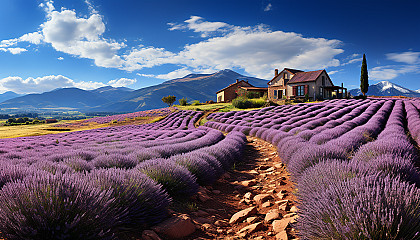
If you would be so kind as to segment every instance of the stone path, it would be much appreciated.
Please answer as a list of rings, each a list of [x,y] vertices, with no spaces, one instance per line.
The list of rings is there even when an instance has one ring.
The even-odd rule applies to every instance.
[[[177,208],[171,213],[175,216],[166,222],[146,233],[150,235],[156,232],[157,236],[151,237],[143,234],[143,239],[172,239],[176,237],[182,239],[194,239],[198,240],[213,239],[297,239],[296,233],[290,224],[295,222],[297,217],[297,207],[295,203],[294,186],[287,171],[277,155],[276,150],[272,145],[257,138],[248,137],[248,142],[244,154],[244,161],[236,164],[231,171],[227,172],[217,181],[213,185],[200,188],[200,192],[188,205],[185,209]],[[176,233],[167,233],[170,229]]]

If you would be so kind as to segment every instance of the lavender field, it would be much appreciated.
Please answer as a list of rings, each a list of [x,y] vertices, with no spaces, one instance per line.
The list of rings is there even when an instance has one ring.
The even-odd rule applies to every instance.
[[[42,136],[5,139],[0,139],[0,233],[8,239],[115,239],[123,232],[145,229],[167,218],[167,210],[172,202],[186,199],[196,193],[200,185],[209,185],[229,169],[235,161],[240,161],[247,135],[256,136],[277,146],[278,154],[287,167],[297,185],[299,216],[296,227],[302,239],[420,239],[420,182],[418,146],[420,142],[420,100],[369,99],[365,100],[332,100],[319,103],[277,106],[250,111],[212,113],[207,117],[209,121],[203,126],[195,128],[194,123],[202,116],[202,112],[190,111],[176,111],[160,121],[149,124],[112,127]],[[105,122],[119,117],[110,117]],[[220,131],[229,132],[226,136]]]
[[[277,146],[278,154],[287,167],[297,185],[297,194],[299,201],[299,216],[296,227],[302,239],[420,239],[420,184],[418,143],[420,143],[420,100],[381,100],[334,100],[313,104],[286,105],[247,112],[214,113],[208,116],[209,121],[205,126],[228,132],[239,132],[261,138]]]
[[[158,122],[150,124],[103,128],[91,130],[42,136],[6,139],[0,140],[0,198],[0,233],[8,239],[116,239],[119,233],[132,230],[139,230],[162,221],[167,217],[167,209],[171,202],[180,199],[186,199],[197,192],[199,185],[209,185],[229,168],[234,161],[239,160],[245,141],[245,135],[241,133],[232,133],[225,136],[219,131],[204,127],[194,128],[193,123],[201,116],[201,112],[189,111],[179,111]]]

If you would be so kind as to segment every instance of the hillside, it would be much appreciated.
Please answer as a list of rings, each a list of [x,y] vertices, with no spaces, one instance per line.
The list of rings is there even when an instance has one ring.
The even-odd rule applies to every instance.
[[[161,101],[161,97],[169,95],[175,95],[178,100],[184,97],[188,98],[188,101],[197,100],[201,102],[212,100],[216,100],[216,92],[221,89],[236,81],[236,79],[249,81],[254,86],[266,87],[267,80],[244,76],[233,71],[227,69],[211,74],[191,74],[181,78],[166,81],[160,84],[136,90],[122,87],[116,88],[108,86],[88,91],[75,88],[71,88],[57,89],[52,91],[39,94],[31,94],[7,100],[0,103],[0,109],[7,111],[39,111],[64,110],[77,110],[83,112],[89,111],[114,112],[131,112],[166,107],[167,105]]]
[[[371,85],[370,84],[367,94],[369,96],[395,96],[416,97],[420,97],[420,92],[408,89],[388,81],[382,81],[375,84]],[[348,92],[353,96],[357,96],[362,94],[360,90],[361,89],[353,89]]]
[[[22,96],[21,94],[17,94],[17,93],[11,91],[7,91],[7,92],[0,94],[0,102],[1,102],[11,99],[21,96]]]
[[[76,88],[63,88],[61,89],[57,89],[52,91],[39,94],[30,94],[23,96],[11,99],[0,103],[0,108],[4,110],[10,109],[32,111],[48,111],[60,109],[77,110],[83,111],[96,106],[106,103],[111,101],[100,94]]]
[[[96,111],[111,111],[116,112],[133,111],[146,110],[168,106],[161,101],[162,96],[172,95],[176,96],[177,100],[187,96],[188,101],[197,100],[203,102],[211,100],[216,101],[216,92],[221,89],[236,81],[236,79],[243,80],[248,80],[252,85],[262,87],[266,86],[267,81],[261,79],[244,76],[228,69],[211,74],[191,74],[184,77],[167,81],[161,84],[140,89],[129,93],[121,100],[117,102],[112,102],[95,108]]]

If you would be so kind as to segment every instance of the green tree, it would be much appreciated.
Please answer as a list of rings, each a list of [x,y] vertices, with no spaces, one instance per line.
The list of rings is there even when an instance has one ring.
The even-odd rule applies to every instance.
[[[364,53],[361,69],[360,86],[361,91],[363,94],[363,96],[366,96],[366,94],[368,91],[369,84],[368,81],[368,75],[367,64],[365,55]]]
[[[187,98],[181,98],[183,99],[179,99],[179,102],[181,106],[186,106],[187,104]]]
[[[168,104],[169,107],[171,107],[176,100],[176,97],[171,95],[165,97],[164,98],[163,96],[162,101],[167,104]]]

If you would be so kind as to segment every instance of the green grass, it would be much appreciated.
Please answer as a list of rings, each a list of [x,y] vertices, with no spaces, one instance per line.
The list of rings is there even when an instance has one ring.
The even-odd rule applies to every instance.
[[[175,105],[178,109],[183,110],[205,111],[207,111],[215,109],[220,108],[220,112],[239,111],[247,111],[252,110],[259,109],[261,108],[257,108],[241,109],[233,107],[231,103],[215,103],[213,104],[205,104],[192,106],[192,105],[185,106]]]

